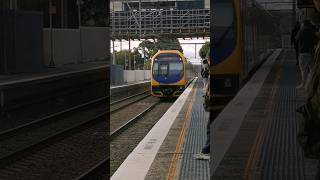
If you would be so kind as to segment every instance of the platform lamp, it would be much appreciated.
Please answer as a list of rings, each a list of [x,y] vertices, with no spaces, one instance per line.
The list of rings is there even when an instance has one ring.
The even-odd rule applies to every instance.
[[[52,19],[52,16],[55,12],[55,8],[56,7],[52,6],[52,0],[49,0],[49,13],[50,29],[50,59],[49,66],[47,67],[52,68],[56,67],[54,61],[54,54],[53,49],[54,51],[53,35]]]

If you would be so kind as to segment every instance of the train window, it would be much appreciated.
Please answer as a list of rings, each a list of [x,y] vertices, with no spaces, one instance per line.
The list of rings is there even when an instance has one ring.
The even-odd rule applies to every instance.
[[[174,62],[170,63],[170,75],[174,76],[178,76],[182,74],[183,72],[183,66],[182,61],[178,61],[180,62]]]
[[[183,61],[179,55],[171,53],[163,53],[165,54],[161,54],[154,59],[153,66],[153,76],[156,77],[160,78],[164,77],[174,79],[178,79],[183,77],[184,71],[183,73],[184,68]]]
[[[162,76],[168,76],[169,74],[169,64],[161,64],[159,70],[159,75]]]
[[[214,15],[212,32],[213,36],[213,53],[212,64],[215,65],[220,63],[224,61],[233,51],[236,44],[236,29],[235,24],[236,17],[234,4],[234,0],[215,0],[214,2],[213,9],[212,11]]]

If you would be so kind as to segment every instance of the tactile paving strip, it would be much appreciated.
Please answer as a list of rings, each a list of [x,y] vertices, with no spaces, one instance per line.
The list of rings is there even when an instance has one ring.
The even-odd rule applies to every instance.
[[[200,78],[196,87],[198,88],[196,94],[196,99],[193,105],[191,119],[187,134],[186,140],[183,149],[183,157],[181,163],[180,176],[180,180],[208,180],[210,174],[209,165],[209,161],[203,160],[196,160],[194,157],[195,154],[200,153],[206,141],[207,136],[206,133],[207,122],[209,118],[209,113],[204,111],[203,106],[203,89],[202,91],[203,84]]]
[[[294,110],[303,103],[303,99],[296,88],[299,77],[299,73],[295,67],[295,62],[291,59],[285,61],[280,81],[280,86],[277,92],[276,97],[273,102],[272,112],[269,125],[262,148],[261,158],[258,166],[260,170],[258,179],[267,180],[271,179],[284,180],[304,180],[304,161],[303,152],[297,141],[298,120],[299,120],[298,114]]]
[[[236,137],[219,165],[213,175],[213,179],[234,180],[238,179],[253,180],[313,180],[315,174],[317,162],[304,158],[302,150],[297,141],[297,134],[299,121],[301,117],[294,110],[304,102],[305,93],[301,90],[297,90],[296,87],[300,79],[300,73],[297,66],[295,66],[294,51],[285,51],[282,56],[284,58],[278,58],[264,85],[252,106],[246,116]],[[285,62],[281,64],[281,59]],[[277,81],[278,73],[279,71],[279,78]]]

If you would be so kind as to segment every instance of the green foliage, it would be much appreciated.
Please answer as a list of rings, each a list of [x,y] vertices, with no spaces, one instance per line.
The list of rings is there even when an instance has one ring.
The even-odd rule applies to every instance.
[[[156,48],[159,50],[180,50],[178,51],[183,52],[183,50],[180,44],[180,43],[177,38],[169,38],[164,36],[160,36],[157,42],[156,43]]]
[[[108,15],[106,9],[108,6],[107,1],[95,0],[82,0],[83,4],[81,5],[82,23],[89,26],[98,26],[105,27],[107,22],[107,18],[106,18]]]
[[[210,46],[210,42],[205,42],[205,43],[201,48],[199,52],[199,56],[203,59],[206,59],[207,57],[208,51],[209,53]]]
[[[131,53],[131,66],[133,69],[134,65],[134,59],[135,61],[135,65],[136,69],[150,69],[151,67],[151,59],[154,54],[159,50],[178,50],[182,52],[183,52],[182,48],[178,40],[179,39],[173,38],[161,37],[155,42],[148,40],[143,41],[139,44],[138,48],[134,48],[132,52]],[[126,66],[126,70],[128,68],[129,54],[129,50],[122,50],[124,51],[115,52],[116,60],[116,64]],[[144,63],[144,59],[142,55],[143,53],[145,56],[146,61]],[[141,55],[139,51],[143,52],[142,53]]]
[[[159,50],[178,50],[182,52],[183,52],[181,45],[177,38],[170,38],[162,36],[160,36],[156,42],[152,42],[149,40],[142,41],[139,45],[138,49],[142,51],[142,52],[146,54],[147,59],[151,59],[154,54]]]
[[[134,47],[133,52],[130,53],[131,61],[131,66],[133,69],[134,65],[134,59],[135,61],[135,68],[138,69],[143,69],[144,65],[144,60],[142,56],[139,52],[137,48],[135,48]],[[115,52],[116,65],[122,65],[126,67],[126,69],[128,68],[129,64],[129,50],[121,50],[123,51]],[[111,57],[113,56],[112,54]]]
[[[142,51],[143,55],[144,53],[146,57],[146,59],[151,59],[152,56],[157,52],[156,48],[156,44],[155,43],[150,41],[151,40],[145,40],[141,42],[138,47],[139,50]]]
[[[151,61],[146,61],[144,65],[145,70],[150,70],[151,68]]]
[[[158,41],[153,42],[149,40],[145,40],[140,43],[138,49],[139,50],[144,54],[145,54],[146,60],[146,61],[144,64],[144,68],[146,69],[150,69],[151,67],[151,59],[158,51],[159,50],[178,50],[181,52],[183,52],[181,45],[177,38],[170,38],[162,36],[161,36],[156,40]]]

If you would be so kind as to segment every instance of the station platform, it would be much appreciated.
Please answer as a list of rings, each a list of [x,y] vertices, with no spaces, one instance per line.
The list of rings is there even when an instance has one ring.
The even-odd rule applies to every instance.
[[[211,135],[210,139],[211,148],[210,161],[194,159],[194,155],[200,152],[206,141],[206,128],[209,114],[203,110],[203,96],[201,78],[194,81],[176,101],[166,113],[127,158],[110,179],[116,180],[156,180],[161,179],[200,180],[204,179],[227,180],[314,180],[316,175],[318,160],[305,158],[302,150],[297,140],[297,134],[301,117],[295,110],[305,102],[305,90],[296,88],[300,81],[300,71],[295,59],[294,51],[290,50],[276,49],[237,94],[215,118],[210,127]]]
[[[144,80],[146,81],[133,82],[120,85],[111,86],[110,89],[110,100],[111,102],[124,98],[144,92],[149,91],[150,91],[150,80]]]
[[[296,63],[294,51],[288,50],[276,50],[233,99],[215,119],[211,126],[212,137],[210,138],[211,142],[211,156],[213,160],[210,163],[212,168],[210,178],[216,180],[234,180],[238,179],[263,180],[314,180],[317,168],[317,160],[304,158],[304,153],[297,140],[297,132],[299,128],[299,122],[302,117],[294,111],[305,102],[305,93],[303,89],[296,88],[300,82],[300,70]]]
[[[5,74],[0,74],[0,89],[2,86],[2,88],[7,86],[35,81],[52,78],[65,76],[83,72],[97,69],[106,68],[108,67],[108,63],[105,61],[97,61],[95,62],[91,62],[79,64],[70,64],[54,67],[56,68],[44,68],[40,71],[35,73],[27,73]]]
[[[121,165],[111,178],[113,180],[127,180],[125,179],[138,180],[181,179],[182,180],[188,179],[193,180],[204,180],[209,179],[210,175],[209,166],[209,160],[196,160],[194,157],[195,154],[200,153],[202,148],[205,144],[207,136],[206,135],[207,123],[209,119],[209,113],[204,111],[203,106],[203,85],[201,79],[196,78],[163,116]]]
[[[108,94],[105,90],[109,89],[107,75],[109,74],[109,70],[107,62],[91,62],[89,63],[64,65],[53,68],[44,68],[42,72],[32,73],[23,73],[7,75],[1,74],[0,77],[0,130],[4,130],[16,127],[35,119],[38,119],[53,114],[80,104],[104,97]]]
[[[109,89],[118,89],[127,87],[132,86],[139,85],[143,84],[150,83],[150,80],[143,80],[145,81],[141,81],[126,83],[119,85],[113,85],[109,86],[112,87]]]

